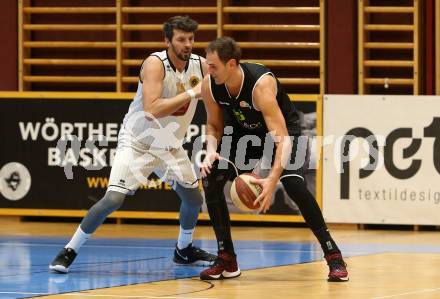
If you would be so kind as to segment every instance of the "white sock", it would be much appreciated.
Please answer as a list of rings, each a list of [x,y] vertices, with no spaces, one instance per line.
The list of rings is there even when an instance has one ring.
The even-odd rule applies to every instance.
[[[65,248],[72,248],[77,254],[79,251],[79,250],[82,246],[91,236],[91,234],[88,234],[84,233],[80,227],[80,225],[69,242],[70,243],[66,244]]]
[[[188,247],[189,244],[192,243],[194,228],[192,229],[188,229],[186,230],[181,227],[180,228],[179,235],[177,245],[178,249],[182,249]]]

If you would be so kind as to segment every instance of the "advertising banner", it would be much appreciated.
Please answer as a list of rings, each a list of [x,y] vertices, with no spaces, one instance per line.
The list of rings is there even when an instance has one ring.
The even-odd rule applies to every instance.
[[[326,221],[348,223],[440,225],[440,97],[430,96],[389,96],[325,95],[324,99],[323,138],[323,206]]]
[[[36,98],[0,99],[0,209],[28,209],[87,210],[105,194],[118,140],[118,133],[130,102],[130,100],[82,98],[73,99],[55,98]],[[169,184],[158,179],[153,173],[133,196],[128,196],[120,211],[179,212],[180,201]],[[205,131],[206,115],[201,101],[198,106],[192,123],[187,131],[184,147],[196,168],[203,156],[203,151],[193,151],[193,144]],[[299,215],[298,209],[294,203],[287,195],[280,183],[273,204],[266,215],[248,215],[241,220],[253,220],[252,217],[264,218],[268,215]],[[306,134],[316,136],[316,102],[298,102],[297,105],[301,110],[302,123]],[[308,172],[309,188],[315,193],[316,167]],[[229,202],[230,181],[224,188],[232,215],[242,213]],[[74,136],[66,139],[62,136]],[[205,205],[202,212],[207,212]]]

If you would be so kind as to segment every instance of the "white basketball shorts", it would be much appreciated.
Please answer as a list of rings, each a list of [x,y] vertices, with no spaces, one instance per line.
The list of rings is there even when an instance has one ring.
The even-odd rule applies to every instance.
[[[129,195],[134,194],[141,184],[148,184],[148,178],[153,171],[161,180],[170,183],[175,189],[175,184],[178,183],[182,186],[188,188],[194,188],[198,187],[198,180],[191,162],[186,152],[183,147],[166,149],[152,148],[135,140],[134,138],[125,133],[121,130],[118,141],[118,145],[112,167],[107,191],[115,191]]]

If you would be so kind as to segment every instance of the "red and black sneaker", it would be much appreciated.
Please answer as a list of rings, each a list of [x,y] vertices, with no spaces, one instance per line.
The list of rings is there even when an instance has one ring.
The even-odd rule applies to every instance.
[[[236,277],[240,276],[241,272],[239,268],[237,263],[236,256],[227,253],[223,251],[219,251],[217,259],[211,267],[205,270],[200,273],[200,279],[205,280],[214,280],[227,279]]]
[[[347,269],[346,268],[347,264],[344,261],[342,257],[341,253],[334,253],[326,255],[325,254],[325,258],[329,267],[329,271],[328,280],[330,282],[344,282],[349,280],[348,273]]]

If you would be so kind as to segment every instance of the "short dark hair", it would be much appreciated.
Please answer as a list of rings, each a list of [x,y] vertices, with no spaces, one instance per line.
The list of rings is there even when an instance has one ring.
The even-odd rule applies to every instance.
[[[216,40],[211,41],[206,50],[206,53],[211,52],[211,53],[216,52],[220,60],[225,64],[231,59],[235,59],[238,65],[241,58],[241,50],[239,46],[233,38],[225,36],[216,39]]]
[[[184,15],[186,16],[175,16],[168,19],[163,25],[163,31],[166,38],[171,41],[173,36],[173,31],[174,29],[178,29],[187,32],[194,32],[196,31],[198,27],[198,23],[194,20],[189,17],[190,16]]]

